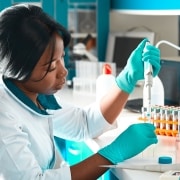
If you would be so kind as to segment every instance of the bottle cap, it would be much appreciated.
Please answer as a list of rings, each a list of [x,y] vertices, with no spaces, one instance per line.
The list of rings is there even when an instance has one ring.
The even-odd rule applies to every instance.
[[[172,162],[172,158],[168,156],[161,156],[160,158],[159,156],[158,163],[161,164],[171,164]]]
[[[104,64],[103,67],[103,74],[112,74],[112,69],[110,65],[111,64]]]

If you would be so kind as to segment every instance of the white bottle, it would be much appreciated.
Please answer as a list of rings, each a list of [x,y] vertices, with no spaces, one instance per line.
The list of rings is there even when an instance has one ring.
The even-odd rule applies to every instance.
[[[100,101],[100,100],[108,91],[115,83],[115,78],[112,74],[112,69],[110,65],[111,64],[104,64],[103,67],[102,73],[96,80],[96,100],[99,101]]]
[[[153,78],[153,81],[151,91],[151,105],[162,105],[163,107],[164,103],[164,88],[162,82],[158,76],[157,76]],[[147,92],[147,88],[148,87],[144,86],[143,91],[143,105],[145,108],[147,103],[146,100],[147,94],[148,90]]]

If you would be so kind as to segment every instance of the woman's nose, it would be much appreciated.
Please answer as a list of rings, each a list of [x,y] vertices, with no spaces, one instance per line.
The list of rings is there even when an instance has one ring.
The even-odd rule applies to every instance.
[[[62,64],[60,65],[59,66],[57,74],[57,78],[59,78],[66,77],[68,73],[68,71],[65,66],[63,66]]]

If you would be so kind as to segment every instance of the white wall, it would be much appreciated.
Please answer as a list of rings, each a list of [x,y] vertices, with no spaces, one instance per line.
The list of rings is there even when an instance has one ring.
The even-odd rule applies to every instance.
[[[110,14],[110,31],[116,32],[119,31],[125,31],[131,28],[136,27],[140,27],[144,26],[150,29],[155,32],[156,37],[155,38],[155,45],[158,41],[162,40],[166,40],[178,45],[178,38],[179,34],[178,29],[178,16],[156,16],[148,15],[145,16],[141,15],[128,15],[117,13],[119,12],[112,11]],[[178,56],[178,51],[175,49],[165,44],[161,44],[159,48],[161,49],[161,57],[171,57]],[[140,30],[144,30],[146,29],[140,28]]]

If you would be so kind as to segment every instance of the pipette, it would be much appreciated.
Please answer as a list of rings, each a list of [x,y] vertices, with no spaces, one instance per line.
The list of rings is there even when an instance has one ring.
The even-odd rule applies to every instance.
[[[144,65],[144,72],[145,84],[146,92],[145,92],[146,94],[144,98],[145,98],[144,102],[146,103],[144,105],[147,109],[147,113],[146,115],[149,122],[151,121],[151,90],[153,83],[153,70],[151,64],[149,62],[145,62]],[[170,42],[165,40],[163,40],[159,41],[156,45],[156,49],[157,48],[162,44],[163,44],[163,43],[168,45],[178,50],[180,50],[180,47]],[[147,42],[145,46],[144,51],[145,53],[147,45],[151,43]],[[180,134],[180,131],[177,132]]]
[[[145,105],[144,105],[147,109],[147,113],[146,115],[149,123],[151,120],[151,90],[153,83],[153,70],[151,64],[148,62],[144,62],[144,75],[145,83],[144,85],[146,89],[146,96],[144,97],[145,99]],[[146,49],[147,45],[151,44],[148,42],[147,42],[144,49],[144,52],[146,52]]]

